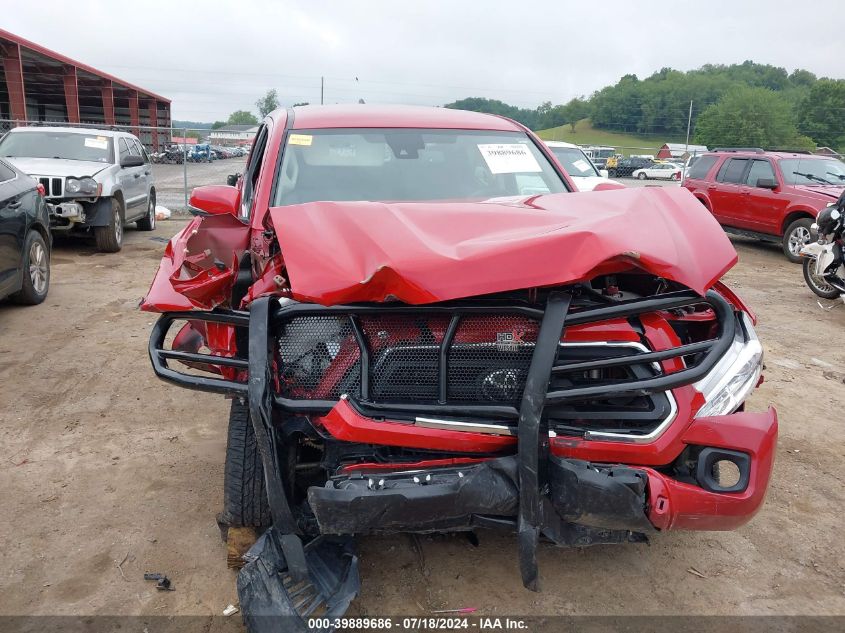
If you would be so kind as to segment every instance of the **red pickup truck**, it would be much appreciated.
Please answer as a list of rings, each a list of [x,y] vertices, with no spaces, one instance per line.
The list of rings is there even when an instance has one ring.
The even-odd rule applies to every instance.
[[[845,187],[845,163],[835,158],[811,155],[806,153],[765,151],[758,148],[717,149],[704,155],[693,164],[683,184],[714,216],[727,232],[781,243],[785,255],[793,262],[800,261],[799,250],[810,238],[810,227],[819,211],[837,199]]]

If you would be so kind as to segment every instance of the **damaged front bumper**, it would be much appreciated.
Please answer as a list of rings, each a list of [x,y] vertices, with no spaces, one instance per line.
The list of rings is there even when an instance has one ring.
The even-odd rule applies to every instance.
[[[689,411],[650,443],[564,438],[550,434],[544,412],[546,405],[607,393],[634,394],[686,389],[707,375],[733,346],[741,320],[727,301],[712,291],[704,297],[686,291],[570,312],[570,294],[553,291],[539,315],[540,324],[519,408],[486,407],[502,434],[429,428],[401,419],[394,420],[360,410],[348,398],[332,401],[282,398],[277,390],[272,322],[298,307],[279,308],[274,298],[262,297],[252,302],[249,312],[168,313],[155,325],[150,342],[150,355],[157,375],[180,385],[246,398],[264,468],[273,527],[251,550],[239,586],[244,613],[308,614],[318,610],[345,608],[357,589],[357,560],[348,548],[351,534],[401,531],[424,532],[504,526],[517,532],[521,576],[526,588],[539,589],[536,551],[540,537],[568,546],[639,541],[658,529],[730,529],[750,519],[762,504],[772,467],[777,430],[776,412],[695,418]],[[278,461],[286,440],[274,415],[310,415],[320,431],[335,441],[442,451],[445,459],[409,464],[381,464],[334,473],[323,486],[310,486],[306,503],[321,535],[315,541],[294,514]],[[714,338],[668,349],[643,352],[637,359],[613,357],[562,364],[555,357],[566,326],[689,306],[706,302],[717,318]],[[171,323],[178,318],[231,324],[241,355],[211,356],[194,351],[166,350],[164,344]],[[609,385],[550,390],[551,375],[633,363],[659,363],[682,358],[695,359],[677,369]],[[219,367],[218,377],[190,376],[168,366],[168,360]],[[713,467],[728,461],[740,472],[737,483],[723,486]],[[433,412],[443,416],[478,415],[480,410],[445,403]],[[299,599],[302,587],[311,587],[308,601]],[[368,365],[367,345],[362,344],[362,367]],[[448,337],[443,337],[441,358],[447,354]],[[363,338],[353,322],[353,334],[359,342]],[[329,310],[367,310],[340,306]],[[313,313],[321,308],[299,304]]]

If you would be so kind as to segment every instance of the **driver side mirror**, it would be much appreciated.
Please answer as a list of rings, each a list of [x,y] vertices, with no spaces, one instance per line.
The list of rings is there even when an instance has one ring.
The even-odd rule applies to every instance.
[[[120,163],[121,168],[139,167],[144,165],[144,160],[142,156],[136,155],[128,155],[121,158]]]
[[[758,178],[756,184],[756,188],[764,188],[772,190],[776,189],[778,187],[778,183],[775,179],[767,178]]]
[[[238,218],[240,203],[240,189],[227,185],[209,185],[195,188],[192,192],[189,202],[188,209],[193,215],[219,215],[230,214]]]

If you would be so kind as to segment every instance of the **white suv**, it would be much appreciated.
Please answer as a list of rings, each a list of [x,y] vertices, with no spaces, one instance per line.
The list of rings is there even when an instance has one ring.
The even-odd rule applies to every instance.
[[[150,160],[138,138],[126,132],[83,128],[30,126],[11,129],[0,142],[0,154],[16,167],[36,179],[44,187],[46,200],[50,209],[52,230],[88,234],[93,231],[99,251],[114,252],[121,250],[124,224],[135,221],[140,230],[153,230],[155,226],[155,192]]]

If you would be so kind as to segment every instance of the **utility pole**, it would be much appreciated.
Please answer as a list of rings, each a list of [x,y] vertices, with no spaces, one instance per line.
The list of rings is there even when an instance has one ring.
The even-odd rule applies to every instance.
[[[688,154],[689,141],[691,124],[691,118],[693,106],[693,102],[691,99],[690,104],[688,118],[688,124],[687,128],[686,139],[685,154]]]
[[[324,76],[321,76],[321,95],[320,104],[323,105],[324,103]]]

